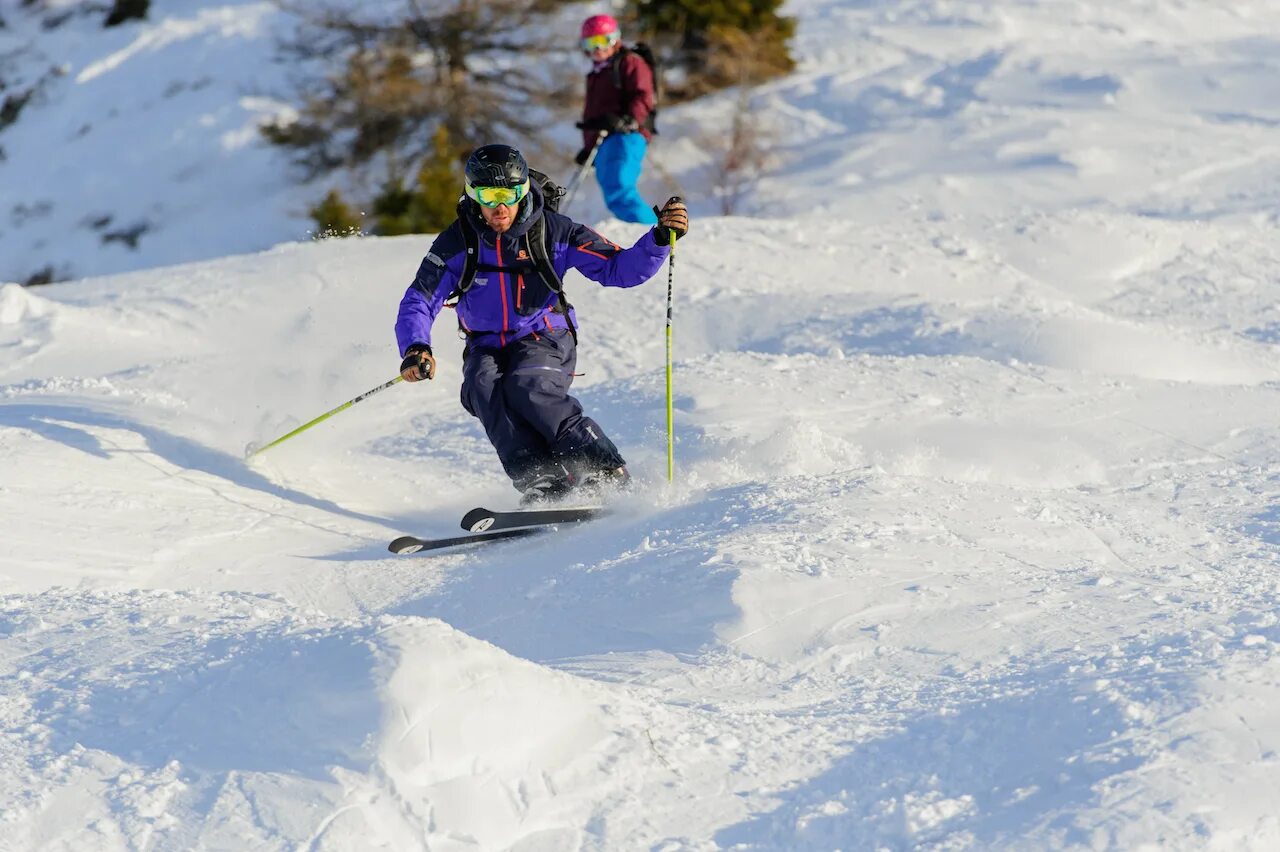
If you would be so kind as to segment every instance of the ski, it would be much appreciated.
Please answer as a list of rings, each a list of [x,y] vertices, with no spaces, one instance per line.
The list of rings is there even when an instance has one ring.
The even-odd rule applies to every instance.
[[[527,527],[489,532],[482,532],[477,534],[437,539],[424,539],[412,536],[402,536],[392,541],[387,547],[390,552],[401,555],[415,554],[422,551],[437,550],[453,547],[490,542],[500,540],[524,537],[548,531],[542,527]]]
[[[580,522],[605,514],[608,510],[598,507],[582,507],[529,510],[497,511],[479,508],[469,511],[462,520],[462,528],[473,534],[437,539],[425,539],[412,536],[402,536],[392,541],[387,547],[390,552],[402,555],[524,537],[551,531],[554,525]]]
[[[518,528],[538,527],[566,523],[574,523],[591,519],[604,515],[608,511],[601,507],[580,507],[578,508],[556,508],[502,511],[495,511],[483,508],[475,508],[466,513],[461,521],[462,529],[475,533],[511,530]]]

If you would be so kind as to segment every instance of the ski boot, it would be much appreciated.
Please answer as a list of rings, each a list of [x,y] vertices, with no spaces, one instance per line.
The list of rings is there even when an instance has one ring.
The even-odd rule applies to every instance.
[[[563,464],[551,463],[539,466],[513,481],[514,486],[522,495],[519,505],[523,507],[551,502],[560,501],[574,489],[574,478]]]

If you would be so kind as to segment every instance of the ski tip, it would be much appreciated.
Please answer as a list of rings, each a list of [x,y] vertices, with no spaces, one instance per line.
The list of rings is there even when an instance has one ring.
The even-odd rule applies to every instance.
[[[466,512],[461,521],[461,529],[470,532],[483,532],[489,529],[495,521],[496,513],[485,508],[476,508]]]
[[[423,544],[421,540],[415,537],[409,536],[405,536],[393,540],[388,546],[389,551],[398,555],[406,555],[415,553],[423,549]]]

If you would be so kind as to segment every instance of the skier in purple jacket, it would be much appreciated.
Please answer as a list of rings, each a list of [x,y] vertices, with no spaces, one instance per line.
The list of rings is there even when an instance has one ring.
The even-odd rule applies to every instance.
[[[657,215],[659,224],[626,250],[548,207],[519,150],[495,143],[474,150],[465,166],[465,195],[458,204],[458,220],[437,237],[401,301],[395,329],[402,360],[401,374],[408,383],[434,377],[436,366],[431,347],[431,326],[447,300],[455,296],[459,327],[466,336],[461,401],[467,411],[480,420],[514,486],[530,500],[560,497],[578,485],[625,485],[630,478],[617,447],[569,392],[576,362],[577,317],[561,291],[560,280],[570,267],[606,286],[631,287],[644,283],[658,271],[670,251],[665,235],[672,230],[678,239],[688,231],[688,213],[681,199],[673,196]]]

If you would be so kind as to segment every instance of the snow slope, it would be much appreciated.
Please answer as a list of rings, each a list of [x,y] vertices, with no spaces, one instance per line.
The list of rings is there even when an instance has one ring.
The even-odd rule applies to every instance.
[[[279,241],[306,238],[305,211],[317,190],[293,186],[287,156],[264,143],[256,126],[284,106],[276,99],[288,91],[288,70],[273,59],[275,39],[288,31],[289,21],[270,0],[172,0],[153,4],[150,19],[103,30],[104,11],[89,4],[53,0],[29,8],[13,2],[0,33],[0,70],[10,94],[34,91],[12,125],[0,131],[0,212],[1,280],[20,280],[47,267],[59,278],[120,272],[265,248]]]
[[[486,441],[457,403],[460,345],[439,325],[441,375],[429,386],[398,386],[246,464],[242,452],[394,376],[393,310],[427,243],[422,237],[283,245],[262,253],[34,289],[0,286],[0,584],[0,849],[868,849],[1058,848],[1271,849],[1280,843],[1280,473],[1280,325],[1275,203],[1280,129],[1270,100],[1280,15],[1269,3],[847,3],[799,0],[801,69],[755,94],[760,111],[793,129],[755,202],[761,218],[698,217],[675,262],[679,481],[664,483],[663,281],[628,292],[570,283],[584,324],[580,396],[622,446],[641,482],[613,517],[542,539],[435,557],[391,558],[384,543],[404,531],[449,535],[465,508],[511,500]],[[689,180],[708,164],[694,137],[729,111],[733,99],[668,114],[660,166]],[[641,231],[603,220],[605,234],[625,242]]]

